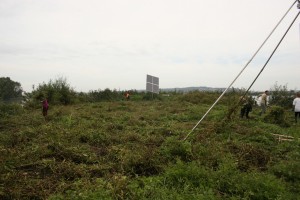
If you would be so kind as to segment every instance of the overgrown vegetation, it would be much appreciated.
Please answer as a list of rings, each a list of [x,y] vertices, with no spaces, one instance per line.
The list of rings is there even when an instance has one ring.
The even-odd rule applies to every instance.
[[[292,108],[292,104],[291,103],[295,97],[295,91],[290,91],[287,89],[287,85],[278,85],[276,82],[273,87],[271,89],[272,93],[271,94],[271,104],[279,106],[285,108]]]
[[[32,104],[35,104],[45,98],[47,98],[50,103],[55,104],[59,104],[68,105],[72,103],[74,103],[75,97],[75,92],[74,90],[67,81],[67,79],[63,77],[58,77],[57,79],[53,80],[51,80],[47,83],[43,83],[38,85],[38,87],[33,90],[30,94],[26,94],[28,95],[27,99],[33,100]]]
[[[268,109],[265,116],[258,116],[259,108],[254,107],[249,120],[239,118],[238,112],[225,124],[223,120],[235,100],[240,96],[235,93],[228,93],[186,141],[181,141],[207,110],[219,94],[218,93],[198,92],[179,94],[162,95],[158,98],[141,93],[132,93],[130,102],[123,100],[122,94],[115,91],[96,91],[86,94],[66,93],[74,97],[84,99],[93,98],[88,101],[74,102],[66,96],[58,94],[56,88],[54,93],[49,93],[57,83],[50,82],[39,87],[32,94],[37,100],[44,90],[51,100],[49,114],[45,120],[42,116],[41,109],[36,106],[1,105],[0,136],[1,165],[0,170],[0,199],[7,199],[161,199],[288,199],[292,200],[300,198],[300,157],[299,150],[300,124],[293,124],[293,113],[282,108],[274,107]],[[294,137],[288,140],[279,140],[274,135],[286,135]],[[65,81],[61,80],[61,89],[68,88]]]
[[[0,102],[21,102],[22,98],[22,93],[23,91],[20,83],[12,80],[8,77],[0,77]]]

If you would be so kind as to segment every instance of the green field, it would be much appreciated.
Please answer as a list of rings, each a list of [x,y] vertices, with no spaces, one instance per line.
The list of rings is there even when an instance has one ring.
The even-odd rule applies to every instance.
[[[271,119],[275,117],[271,106],[265,116],[258,116],[259,108],[254,107],[249,120],[239,118],[239,107],[228,120],[228,111],[236,97],[228,95],[217,105],[186,141],[182,140],[191,130],[211,105],[218,94],[206,93],[190,93],[188,94],[170,94],[154,100],[144,100],[133,95],[130,101],[108,101],[89,103],[77,103],[70,105],[50,105],[48,116],[45,120],[39,107],[23,108],[16,105],[1,106],[0,131],[0,174],[0,199],[167,199],[274,199],[291,200],[300,199],[300,122],[294,124],[293,112],[285,110],[280,122]],[[278,135],[292,136],[290,138],[280,137]]]

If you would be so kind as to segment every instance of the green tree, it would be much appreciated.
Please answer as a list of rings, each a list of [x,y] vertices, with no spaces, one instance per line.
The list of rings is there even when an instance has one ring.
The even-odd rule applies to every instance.
[[[95,90],[93,90],[88,93],[88,95],[92,101],[96,102],[103,101],[111,101],[120,100],[122,97],[122,93],[124,93],[124,90],[123,92],[119,92],[116,90],[111,90],[108,88],[104,89],[106,90],[99,90],[101,89]]]
[[[8,101],[17,99],[21,99],[22,97],[22,93],[23,91],[20,83],[12,80],[8,77],[1,77],[0,80],[0,100],[4,101]]]
[[[287,85],[278,85],[276,82],[273,87],[271,89],[271,98],[270,100],[271,104],[283,107],[284,108],[291,108],[292,106],[292,102],[294,97],[292,92],[288,90]]]
[[[43,98],[47,98],[49,102],[56,104],[62,104],[67,105],[73,103],[73,102],[76,97],[74,89],[67,83],[67,79],[63,77],[59,77],[53,81],[51,80],[47,83],[45,83],[39,84],[37,88],[32,92],[34,99],[38,100],[39,101]]]

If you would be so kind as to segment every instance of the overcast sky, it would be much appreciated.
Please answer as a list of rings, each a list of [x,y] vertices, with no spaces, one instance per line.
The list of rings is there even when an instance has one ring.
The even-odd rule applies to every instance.
[[[59,77],[65,77],[70,85],[77,91],[87,91],[107,88],[120,90],[139,89],[145,89],[147,73],[160,78],[160,88],[167,88],[197,86],[220,87],[227,87],[242,69],[288,9],[293,4],[294,0],[219,0],[212,1],[206,0],[0,0],[0,77],[9,77],[14,81],[20,82],[25,91],[31,91],[33,85],[54,80]],[[277,81],[277,85],[287,85],[289,89],[300,89],[300,67],[299,60],[300,56],[299,18],[297,20],[260,77],[251,89],[261,91],[271,88]],[[243,88],[248,88],[268,58],[299,10],[296,4],[270,39],[233,86]]]

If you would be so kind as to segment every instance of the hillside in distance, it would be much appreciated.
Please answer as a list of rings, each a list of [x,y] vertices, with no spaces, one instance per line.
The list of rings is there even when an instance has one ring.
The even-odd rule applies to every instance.
[[[193,91],[210,91],[214,92],[219,91],[217,92],[222,92],[227,88],[217,88],[202,86],[198,86],[200,87],[194,86],[196,87],[189,87],[173,88],[161,88],[160,90],[164,92],[172,92],[176,91],[177,92],[181,92],[185,93]]]

